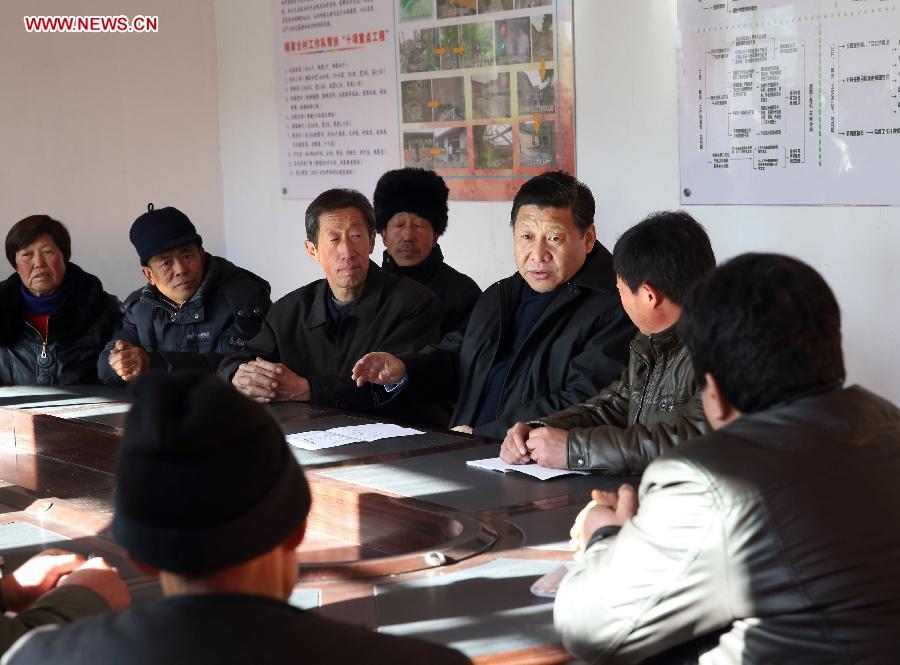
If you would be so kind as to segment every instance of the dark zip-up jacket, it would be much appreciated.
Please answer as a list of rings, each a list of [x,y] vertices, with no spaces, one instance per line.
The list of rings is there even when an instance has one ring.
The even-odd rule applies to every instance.
[[[282,601],[248,594],[210,593],[177,595],[82,621],[58,630],[43,629],[19,642],[7,657],[11,665],[197,665],[208,663],[219,665],[286,665],[291,663],[314,665],[471,665],[469,659],[459,652],[441,645],[413,638],[380,633],[293,607]]]
[[[150,356],[150,368],[166,371],[191,371],[215,372],[223,358],[242,349],[245,342],[257,334],[271,304],[269,283],[253,273],[241,268],[222,258],[206,254],[207,265],[203,281],[194,296],[177,309],[161,295],[157,288],[149,284],[133,292],[126,300],[122,329],[107,343],[97,362],[97,370],[102,381],[108,384],[125,384],[109,364],[109,353],[118,338],[141,347]]]
[[[100,280],[70,261],[66,264],[65,285],[67,292],[65,300],[49,318],[46,339],[27,322],[25,302],[20,290],[21,280],[16,273],[0,284],[0,310],[3,314],[0,321],[0,385],[58,385],[97,384],[97,357],[104,345],[120,323],[121,315],[118,299],[104,291]]]
[[[500,438],[515,421],[528,420],[582,401],[618,376],[627,357],[628,342],[634,334],[634,327],[623,310],[616,288],[610,253],[597,242],[577,275],[559,287],[561,291],[538,319],[518,353],[512,358],[495,417],[474,429],[476,434]],[[450,425],[474,425],[491,370],[497,360],[501,339],[510,332],[524,279],[517,273],[492,285],[479,298],[464,334],[451,333],[438,344],[416,353],[400,355],[407,367],[408,383],[400,392],[415,391],[423,399],[456,401]]]
[[[229,382],[240,364],[260,357],[271,362],[280,362],[310,382],[311,403],[356,411],[373,411],[378,409],[375,388],[369,385],[359,388],[350,378],[354,363],[370,351],[384,351],[396,354],[425,346],[438,340],[441,307],[432,292],[413,280],[386,273],[370,260],[364,290],[338,326],[329,320],[327,300],[332,294],[325,278],[317,280],[286,295],[275,303],[265,320],[259,334],[248,342],[242,351],[226,359],[218,372]]]
[[[430,289],[438,297],[442,310],[440,333],[442,339],[447,333],[455,331],[464,332],[474,306],[482,292],[473,279],[446,264],[439,244],[435,245],[430,255],[418,265],[405,267],[398,265],[386,250],[384,250],[382,267],[386,272],[402,275],[418,282]]]
[[[660,454],[686,440],[707,433],[710,429],[704,414],[700,390],[689,353],[676,329],[675,325],[662,332],[649,335],[638,333],[631,343],[629,363],[619,379],[602,390],[599,394],[583,403],[539,419],[534,423],[567,429],[567,466],[571,469],[613,474],[639,474]]]

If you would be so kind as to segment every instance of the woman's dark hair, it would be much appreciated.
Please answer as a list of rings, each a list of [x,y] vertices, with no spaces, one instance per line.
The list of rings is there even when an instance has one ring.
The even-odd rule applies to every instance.
[[[691,215],[683,211],[664,211],[651,214],[642,221],[625,232],[616,243],[613,253],[613,269],[634,294],[642,284],[648,284],[659,290],[668,300],[678,305],[682,303],[689,288],[715,266],[715,257],[706,231]]]
[[[714,376],[726,400],[743,413],[761,411],[773,405],[840,385],[845,377],[841,340],[840,310],[832,291],[818,272],[798,259],[776,254],[744,254],[727,262],[697,283],[687,296],[679,324],[679,330],[692,356],[696,374],[702,383],[706,372]]]
[[[319,227],[319,220],[322,215],[337,210],[347,208],[354,208],[361,213],[367,224],[369,235],[375,234],[375,212],[369,200],[361,192],[351,189],[338,188],[325,191],[316,197],[307,208],[305,215],[305,223],[307,239],[317,246]]]
[[[12,267],[16,268],[15,256],[18,251],[34,242],[41,236],[45,234],[50,235],[62,254],[65,262],[69,262],[71,255],[71,237],[63,224],[47,215],[32,215],[17,222],[8,232],[5,245],[7,257]]]
[[[514,228],[519,209],[525,205],[533,205],[539,208],[553,208],[570,209],[576,226],[583,236],[594,222],[595,202],[590,189],[571,175],[563,171],[549,171],[532,178],[523,184],[515,195],[511,212],[510,226]]]

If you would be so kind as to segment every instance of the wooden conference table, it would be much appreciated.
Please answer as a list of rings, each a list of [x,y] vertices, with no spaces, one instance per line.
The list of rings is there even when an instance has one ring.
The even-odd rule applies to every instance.
[[[314,495],[306,538],[300,548],[300,580],[290,602],[340,620],[366,625],[387,633],[415,636],[459,648],[477,663],[570,663],[552,627],[552,601],[531,595],[529,586],[540,576],[571,560],[567,530],[593,488],[616,488],[622,478],[571,475],[543,482],[520,474],[505,474],[468,467],[465,461],[498,456],[499,443],[435,429],[421,434],[314,451],[292,449],[305,468]],[[0,392],[0,552],[11,567],[50,545],[106,557],[118,566],[137,603],[159,596],[158,583],[135,570],[109,535],[115,454],[128,406],[126,391],[96,387],[1,387]],[[371,418],[302,404],[284,403],[268,407],[286,434],[375,421]]]

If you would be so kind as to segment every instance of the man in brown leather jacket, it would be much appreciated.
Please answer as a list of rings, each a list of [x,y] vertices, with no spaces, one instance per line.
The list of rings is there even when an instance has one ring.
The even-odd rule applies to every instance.
[[[520,464],[535,461],[544,466],[616,474],[639,474],[657,455],[687,439],[708,431],[692,362],[675,326],[681,316],[681,305],[689,287],[716,265],[708,236],[701,225],[683,211],[654,213],[621,236],[613,251],[613,263],[623,307],[640,331],[631,342],[629,362],[619,379],[585,402],[527,423],[519,422],[509,429],[501,448],[501,456],[506,463]]]
[[[681,662],[727,665],[866,663],[872,665],[897,663],[900,650],[900,488],[900,408],[858,386],[843,388],[840,310],[832,292],[817,271],[791,257],[749,253],[729,261],[696,286],[687,298],[680,328],[704,387],[702,397],[713,433],[681,445],[653,462],[644,473],[638,495],[629,484],[614,492],[595,492],[593,507],[581,513],[572,532],[584,556],[562,584],[555,602],[555,623],[567,648],[581,659],[602,663]]]

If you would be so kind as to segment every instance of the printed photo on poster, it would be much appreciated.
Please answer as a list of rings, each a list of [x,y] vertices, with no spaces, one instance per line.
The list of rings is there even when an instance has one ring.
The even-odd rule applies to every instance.
[[[481,14],[496,12],[507,11],[514,9],[514,0],[478,0],[478,13]]]
[[[542,59],[546,61],[551,61],[554,56],[554,52],[553,45],[554,41],[553,24],[553,18],[551,14],[544,14],[531,17],[532,61],[538,62]]]
[[[513,164],[512,124],[495,124],[493,125],[477,125],[473,126],[475,157],[475,169],[511,169]]]
[[[434,0],[399,0],[398,4],[399,16],[399,20],[401,23],[421,20],[434,19]]]
[[[440,69],[439,57],[436,52],[439,47],[439,34],[437,28],[403,28],[400,33],[400,74],[436,71]]]
[[[495,21],[495,52],[497,65],[505,65],[525,63],[531,61],[530,19],[527,17]]]
[[[553,121],[540,121],[533,122],[519,123],[519,145],[520,165],[524,168],[537,167],[552,168],[554,164],[554,142],[555,134]]]
[[[437,18],[442,19],[469,16],[476,14],[477,10],[477,0],[436,0]]]
[[[517,76],[518,80],[517,90],[518,108],[519,114],[542,113],[555,113],[554,80],[554,70],[545,70],[542,78],[541,71],[534,71],[518,72]]]
[[[479,119],[506,118],[511,117],[510,90],[510,77],[508,72],[496,73],[473,75],[471,79],[473,118]]]
[[[476,68],[489,67],[495,65],[493,43],[493,24],[489,22],[480,22],[460,25],[460,38],[464,49],[460,59],[460,68]]]
[[[468,153],[467,126],[454,126],[451,127],[435,129],[433,145],[439,150],[435,157],[435,169],[455,169],[466,168],[468,164]]]

